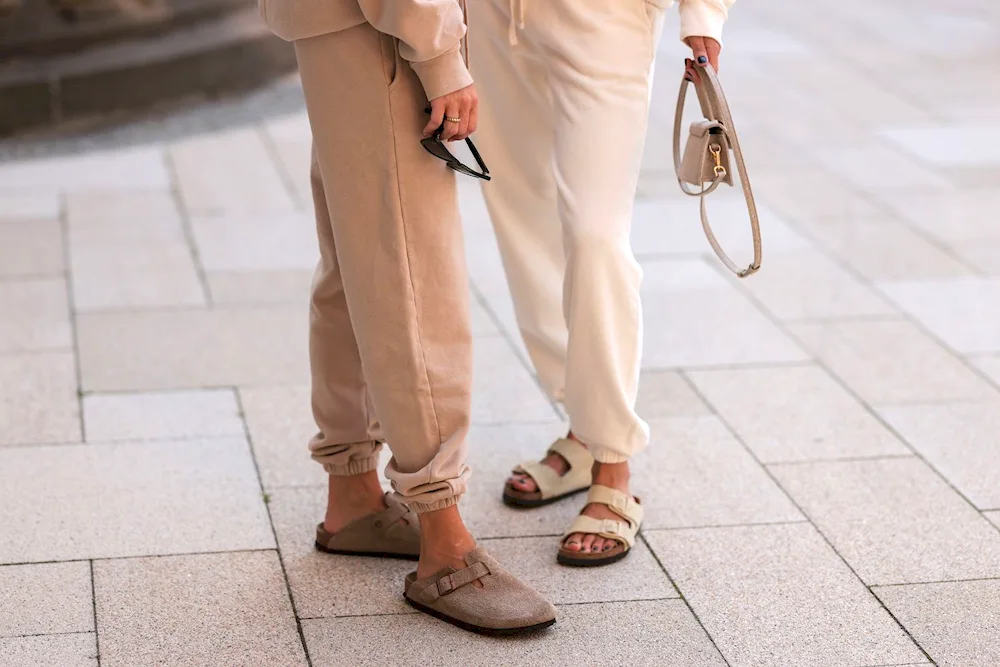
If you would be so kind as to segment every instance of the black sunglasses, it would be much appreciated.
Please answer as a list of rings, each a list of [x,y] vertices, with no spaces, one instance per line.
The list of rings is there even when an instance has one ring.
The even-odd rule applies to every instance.
[[[459,173],[488,181],[492,180],[488,169],[476,147],[470,138],[466,138],[465,141],[478,165],[480,170],[479,172],[465,165],[453,155],[442,141],[441,136],[444,127],[443,123],[432,136],[421,140],[421,144],[429,153],[445,162],[449,168]],[[425,113],[431,113],[431,108],[426,108]]]

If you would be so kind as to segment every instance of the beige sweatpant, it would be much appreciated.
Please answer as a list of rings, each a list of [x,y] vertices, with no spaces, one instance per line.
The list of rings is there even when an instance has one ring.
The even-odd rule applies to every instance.
[[[347,476],[375,469],[383,439],[393,455],[386,472],[399,498],[421,513],[454,505],[465,491],[469,473],[466,458],[471,401],[472,344],[469,320],[468,285],[454,174],[419,145],[427,101],[417,75],[399,55],[396,40],[366,24],[294,42],[314,141],[312,180],[321,259],[315,275],[311,305],[310,345],[313,411],[319,432],[310,444],[312,455],[333,476]]]

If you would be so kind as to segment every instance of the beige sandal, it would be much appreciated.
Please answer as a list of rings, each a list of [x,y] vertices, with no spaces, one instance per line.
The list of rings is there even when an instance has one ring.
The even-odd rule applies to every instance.
[[[577,516],[565,534],[557,555],[557,561],[563,565],[583,567],[606,565],[619,561],[628,555],[635,543],[636,536],[641,526],[644,511],[638,499],[618,490],[601,485],[592,485],[585,502],[605,505],[625,521],[600,519],[584,515]],[[566,550],[564,540],[574,533],[592,534],[618,542],[612,549],[594,553],[588,553]]]
[[[404,596],[407,603],[414,608],[465,630],[486,635],[510,635],[539,630],[550,626],[556,622],[556,609],[538,593],[509,573],[480,546],[465,556],[467,567],[460,570],[449,567],[423,579],[418,579],[416,572],[410,573],[405,580]],[[481,582],[482,588],[470,585],[477,581]]]
[[[522,491],[512,487],[509,480],[504,484],[503,501],[506,505],[517,508],[532,508],[544,506],[583,491],[591,486],[594,460],[587,448],[576,442],[566,438],[555,441],[546,454],[555,453],[565,459],[570,468],[562,476],[550,467],[539,461],[528,461],[514,468],[513,472],[528,474],[535,482],[539,490],[531,492]]]
[[[397,500],[390,494],[385,494],[386,509],[356,520],[336,533],[327,532],[321,522],[318,526],[315,545],[317,549],[325,553],[411,560],[418,560],[420,551],[420,536],[418,520],[415,513]]]

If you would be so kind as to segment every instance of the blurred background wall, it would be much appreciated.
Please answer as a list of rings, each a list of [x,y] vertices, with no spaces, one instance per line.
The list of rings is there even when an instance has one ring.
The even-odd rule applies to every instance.
[[[169,106],[194,99],[210,99],[253,88],[295,68],[292,47],[271,35],[258,19],[256,3],[251,0],[0,0],[0,136],[58,126],[87,126],[119,119],[139,111]]]

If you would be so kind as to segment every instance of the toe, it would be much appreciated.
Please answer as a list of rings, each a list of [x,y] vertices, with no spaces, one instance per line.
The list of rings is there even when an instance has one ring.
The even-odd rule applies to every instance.
[[[574,533],[567,537],[563,545],[564,549],[568,551],[577,552],[581,551],[581,541],[584,536],[579,533]]]
[[[615,540],[605,540],[602,551],[609,551],[615,547],[618,542]]]
[[[590,553],[593,551],[592,547],[595,540],[597,536],[592,534],[588,534],[583,538],[582,545],[582,553]]]
[[[591,552],[598,553],[604,550],[605,539],[599,536],[596,536],[591,546]]]
[[[521,474],[515,474],[509,479],[510,486],[516,490],[524,492],[533,492],[537,490],[537,487],[533,479],[529,476]]]

